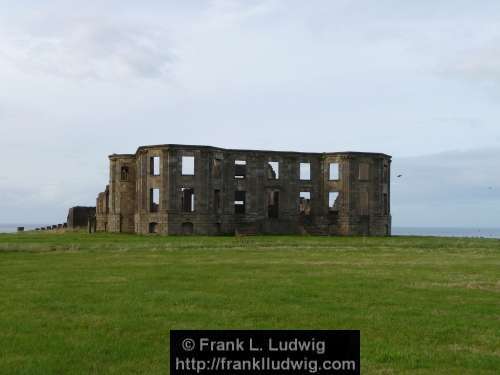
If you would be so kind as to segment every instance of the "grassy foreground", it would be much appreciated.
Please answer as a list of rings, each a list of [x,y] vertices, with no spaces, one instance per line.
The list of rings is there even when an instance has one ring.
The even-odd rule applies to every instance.
[[[104,234],[72,234],[27,233],[19,235],[0,235],[0,374],[167,374],[169,362],[169,329],[361,329],[362,374],[498,374],[500,367],[500,241],[483,239],[396,238],[340,238],[287,236],[267,237],[158,237]]]

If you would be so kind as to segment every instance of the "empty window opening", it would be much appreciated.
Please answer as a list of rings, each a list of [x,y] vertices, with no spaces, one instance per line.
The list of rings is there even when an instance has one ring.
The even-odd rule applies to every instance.
[[[278,218],[279,214],[279,191],[268,191],[268,217],[271,218]]]
[[[300,192],[299,195],[299,212],[300,214],[305,216],[309,216],[311,211],[311,203],[310,205],[311,197],[311,193],[309,192]]]
[[[368,210],[369,206],[369,195],[367,191],[361,191],[360,194],[360,206],[361,210],[365,211]]]
[[[359,223],[359,234],[365,236],[370,235],[370,217],[367,215],[362,215],[364,216],[360,216]]]
[[[328,214],[328,218],[327,216],[328,223],[331,227],[331,228],[337,225],[338,225],[339,211],[329,211]]]
[[[329,163],[329,180],[335,181],[333,180],[339,180],[339,163]]]
[[[220,210],[221,205],[220,198],[220,190],[214,190],[214,208],[215,212],[219,212]]]
[[[300,180],[310,180],[311,178],[311,164],[309,163],[300,163]]]
[[[384,215],[388,215],[389,213],[389,207],[388,194],[386,193],[383,194],[383,199]]]
[[[268,179],[275,180],[279,179],[279,162],[273,161],[269,161],[267,167],[267,171]]]
[[[222,233],[222,227],[221,223],[215,223],[215,233],[219,235],[220,234]]]
[[[122,166],[121,169],[121,181],[128,181],[129,171],[129,170],[128,166]]]
[[[150,174],[154,176],[159,176],[160,174],[160,156],[150,157]]]
[[[244,191],[235,191],[235,198],[234,202],[235,212],[237,214],[243,214],[245,213],[246,205],[246,192]]]
[[[158,188],[152,188],[154,189],[150,189],[150,212],[157,212],[159,211],[160,197],[160,189]]]
[[[217,158],[213,160],[213,176],[217,178],[221,176],[222,162],[222,160]]]
[[[182,163],[182,175],[194,175],[194,164],[195,160],[194,156],[182,156],[181,165]]]
[[[338,211],[339,209],[339,192],[329,192],[329,194],[328,207],[330,211]]]
[[[185,212],[194,212],[195,210],[195,196],[194,189],[192,188],[181,188],[181,199],[182,211]]]
[[[369,164],[365,163],[360,163],[359,166],[359,180],[369,180]]]
[[[235,160],[235,178],[238,179],[244,179],[246,176],[246,161],[242,160]]]
[[[154,222],[150,222],[152,223],[149,223],[149,233],[158,233],[158,223]]]
[[[185,235],[189,235],[193,234],[194,230],[194,226],[193,223],[189,222],[185,222],[181,224],[182,228],[182,233]]]
[[[389,178],[389,171],[388,166],[389,165],[385,164],[383,166],[383,182],[388,182]]]

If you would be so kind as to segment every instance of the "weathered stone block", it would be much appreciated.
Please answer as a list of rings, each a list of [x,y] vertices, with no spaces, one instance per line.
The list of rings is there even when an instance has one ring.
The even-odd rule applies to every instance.
[[[85,230],[89,227],[89,222],[95,217],[96,213],[96,207],[89,207],[77,206],[69,209],[67,220],[67,225],[68,229],[74,230],[81,229]]]

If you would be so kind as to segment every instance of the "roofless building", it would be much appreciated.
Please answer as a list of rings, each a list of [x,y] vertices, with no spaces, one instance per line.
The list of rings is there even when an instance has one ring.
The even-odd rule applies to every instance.
[[[391,235],[390,196],[390,172],[391,156],[380,153],[349,152],[315,153],[227,149],[205,146],[167,144],[163,145],[139,147],[135,154],[110,154],[110,181],[104,192],[98,194],[96,212],[97,230],[111,232],[175,234],[285,234],[305,233],[327,235]]]

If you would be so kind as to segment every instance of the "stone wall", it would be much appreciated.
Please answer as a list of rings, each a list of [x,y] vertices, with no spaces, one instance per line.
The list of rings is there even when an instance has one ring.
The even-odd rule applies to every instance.
[[[110,155],[110,186],[97,197],[97,229],[101,231],[173,234],[246,234],[263,233],[276,234],[303,233],[329,235],[390,235],[390,156],[378,153],[343,152],[337,153],[310,153],[224,149],[206,146],[161,145],[140,147],[134,155]]]
[[[69,209],[67,220],[67,228],[71,230],[87,230],[89,225],[89,219],[93,219],[96,215],[96,207],[89,207],[77,206]],[[58,228],[57,227],[52,229]]]

